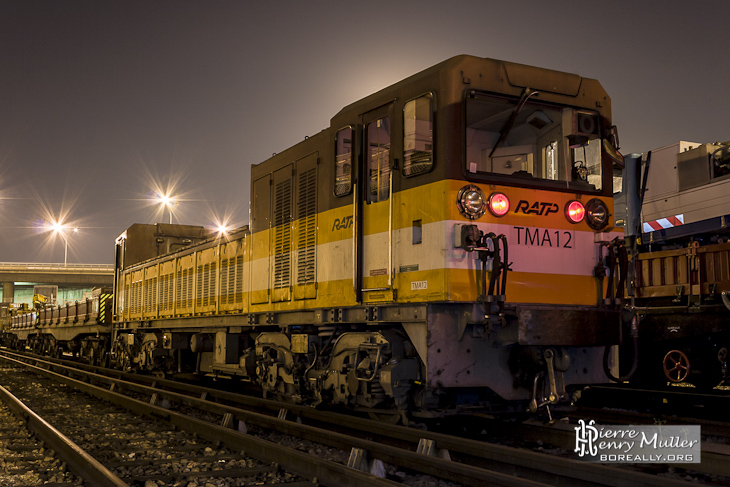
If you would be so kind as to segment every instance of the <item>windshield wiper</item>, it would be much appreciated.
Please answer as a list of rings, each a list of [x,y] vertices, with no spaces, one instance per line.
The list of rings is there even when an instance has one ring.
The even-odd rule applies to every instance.
[[[526,87],[523,92],[519,101],[500,132],[500,136],[490,153],[489,158],[491,159],[496,150],[506,139],[516,120],[517,116],[529,98],[540,93],[540,92],[532,90],[528,87]]]

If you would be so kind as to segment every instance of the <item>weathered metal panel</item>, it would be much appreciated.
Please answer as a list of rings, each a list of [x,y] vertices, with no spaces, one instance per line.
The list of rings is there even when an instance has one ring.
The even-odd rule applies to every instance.
[[[639,298],[662,297],[674,297],[688,295],[706,295],[730,290],[730,243],[700,246],[696,241],[686,248],[643,253],[638,255],[636,286],[636,294]]]
[[[518,307],[519,325],[519,333],[518,340],[520,344],[527,345],[582,346],[601,346],[620,343],[620,320],[618,311],[601,310],[594,308],[553,308],[535,307]]]
[[[252,217],[252,237],[251,284],[249,288],[251,292],[251,304],[269,303],[270,271],[269,261],[271,214],[271,175],[267,175],[253,182],[252,207],[251,213]]]

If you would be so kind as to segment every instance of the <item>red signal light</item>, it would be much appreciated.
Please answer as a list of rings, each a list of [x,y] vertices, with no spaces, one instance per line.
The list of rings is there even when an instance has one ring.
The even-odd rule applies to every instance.
[[[579,223],[584,220],[585,214],[585,208],[583,204],[578,201],[574,200],[569,202],[566,206],[565,213],[567,219],[572,223]]]
[[[488,206],[491,213],[495,216],[500,217],[505,215],[509,210],[510,205],[508,197],[502,193],[493,193],[490,197]]]

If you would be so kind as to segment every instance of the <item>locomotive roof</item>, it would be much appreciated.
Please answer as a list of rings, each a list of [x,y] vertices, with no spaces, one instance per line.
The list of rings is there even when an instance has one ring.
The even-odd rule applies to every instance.
[[[610,98],[597,80],[580,76],[576,74],[505,61],[468,55],[455,56],[406,78],[344,107],[332,118],[331,122],[352,111],[363,112],[362,107],[370,108],[384,104],[394,99],[397,93],[405,87],[423,80],[436,79],[443,73],[459,73],[464,79],[466,84],[477,81],[475,77],[484,78],[487,84],[496,92],[511,87],[520,91],[526,87],[545,92],[572,97],[576,97],[581,91],[589,91],[606,99],[607,107],[610,107]],[[467,81],[470,77],[475,79]]]

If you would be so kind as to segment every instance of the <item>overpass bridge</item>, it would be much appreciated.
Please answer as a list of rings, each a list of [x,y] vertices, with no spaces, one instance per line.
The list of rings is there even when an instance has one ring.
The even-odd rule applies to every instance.
[[[65,287],[76,288],[89,288],[105,286],[109,287],[113,286],[114,272],[114,264],[65,264],[43,263],[0,263],[0,281],[3,291],[3,302],[7,303],[14,302],[15,287],[16,283],[28,283],[56,285],[61,289]]]

